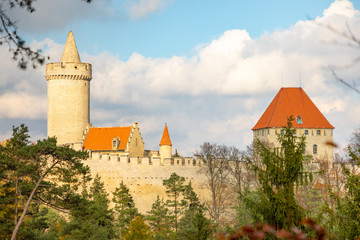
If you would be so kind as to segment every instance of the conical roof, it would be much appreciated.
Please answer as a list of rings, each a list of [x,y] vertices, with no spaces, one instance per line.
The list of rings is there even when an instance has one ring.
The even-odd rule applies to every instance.
[[[78,52],[76,44],[72,31],[70,31],[68,35],[68,36],[64,49],[61,60],[61,62],[72,62],[76,63],[81,62]]]
[[[281,127],[286,126],[287,122],[287,118],[292,115],[294,117],[293,126],[295,128],[328,128],[332,129],[334,128],[328,121],[311,100],[302,88],[281,88],[280,90],[270,104],[252,130],[262,129],[264,128]]]
[[[172,146],[172,142],[171,142],[168,130],[166,123],[164,129],[163,133],[162,138],[159,145],[161,146],[163,145],[167,145]]]

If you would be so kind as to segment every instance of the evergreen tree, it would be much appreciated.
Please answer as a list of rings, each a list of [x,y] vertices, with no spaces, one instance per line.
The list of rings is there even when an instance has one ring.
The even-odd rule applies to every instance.
[[[147,212],[145,219],[148,223],[149,224],[152,235],[152,239],[161,240],[171,239],[174,237],[174,233],[171,230],[171,220],[169,216],[169,210],[166,205],[163,199],[160,199],[159,195],[158,195],[156,200],[152,205],[152,206],[151,210]]]
[[[177,232],[178,228],[178,223],[180,218],[184,211],[184,207],[186,206],[186,201],[185,201],[183,196],[185,189],[184,185],[185,179],[185,178],[180,176],[175,173],[172,173],[169,179],[167,179],[163,180],[163,184],[166,188],[166,193],[169,199],[166,201],[166,205],[168,206],[171,211],[170,215],[174,223],[174,227],[175,233]]]
[[[58,208],[66,209],[70,207],[79,185],[83,181],[88,179],[89,168],[84,166],[82,163],[88,156],[86,152],[76,151],[67,147],[61,146],[57,146],[55,137],[39,141],[35,144],[29,144],[28,128],[23,124],[18,127],[13,127],[13,136],[4,146],[0,148],[0,174],[3,178],[1,181],[1,189],[11,194],[0,198],[2,207],[7,208],[4,213],[9,217],[13,217],[13,225],[7,223],[2,230],[8,231],[9,227],[13,227],[12,235],[11,239],[15,239],[22,223],[25,219],[25,215],[34,214],[31,209],[37,209],[36,205],[40,203],[44,203],[50,206]],[[10,205],[11,210],[7,209]]]
[[[85,190],[83,191],[82,196],[78,199],[77,204],[71,211],[71,217],[70,221],[64,228],[61,235],[70,235],[72,239],[94,239],[92,240],[110,239],[114,238],[113,213],[111,209],[109,209],[109,201],[107,197],[107,194],[104,188],[104,185],[101,181],[100,177],[97,174],[94,179],[89,193]]]
[[[123,240],[148,240],[150,239],[149,228],[144,222],[141,216],[137,216],[136,218],[132,220],[130,224],[129,229],[125,231],[123,238]]]
[[[204,240],[209,239],[213,232],[211,225],[211,220],[207,219],[204,215],[205,207],[201,204],[197,195],[193,190],[191,183],[190,181],[189,184],[184,186],[184,198],[186,206],[186,210],[185,210],[183,215],[179,222],[178,231],[176,235],[176,239],[198,239]]]
[[[311,178],[311,176],[303,171],[303,164],[306,159],[303,155],[303,150],[305,146],[305,137],[298,137],[294,135],[292,125],[293,117],[289,117],[287,127],[283,127],[284,135],[279,134],[277,137],[281,147],[279,148],[271,148],[259,141],[256,142],[255,152],[260,156],[262,165],[257,165],[250,161],[248,161],[257,175],[260,185],[260,191],[258,191],[259,201],[255,203],[248,198],[244,198],[245,203],[252,213],[254,219],[262,221],[268,224],[274,225],[278,229],[283,228],[287,229],[298,224],[304,215],[304,210],[296,203],[294,190],[296,183],[301,182],[305,178]]]
[[[119,187],[116,188],[115,192],[113,192],[113,198],[112,200],[115,204],[115,211],[118,216],[117,217],[117,227],[118,227],[120,231],[120,235],[121,235],[125,232],[124,231],[128,229],[130,223],[135,217],[140,215],[137,208],[136,208],[132,197],[126,185],[122,182],[121,182]]]

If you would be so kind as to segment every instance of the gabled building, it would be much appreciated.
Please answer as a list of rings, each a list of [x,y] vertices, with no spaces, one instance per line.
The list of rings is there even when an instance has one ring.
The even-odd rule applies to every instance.
[[[292,122],[294,129],[294,134],[300,136],[304,135],[306,138],[306,145],[305,154],[312,154],[315,159],[333,161],[333,146],[329,143],[333,142],[333,127],[307,95],[302,88],[281,88],[261,117],[253,128],[253,137],[273,145],[274,147],[278,147],[277,134],[283,134],[282,128],[287,125],[287,121],[288,117],[293,116],[294,120]]]
[[[132,126],[122,127],[94,127],[90,128],[85,138],[83,149],[90,151],[92,155],[113,154],[118,156],[137,157],[141,158],[144,154],[144,143],[139,130],[138,125],[135,121]]]

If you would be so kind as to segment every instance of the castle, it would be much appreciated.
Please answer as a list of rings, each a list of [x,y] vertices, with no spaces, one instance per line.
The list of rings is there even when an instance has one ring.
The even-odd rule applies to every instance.
[[[132,126],[116,127],[92,127],[90,120],[90,82],[92,78],[92,64],[81,62],[76,45],[73,33],[69,32],[61,60],[57,63],[50,63],[46,65],[46,72],[48,103],[48,119],[47,129],[49,137],[56,136],[59,145],[68,145],[77,150],[87,150],[90,158],[85,162],[90,168],[93,175],[98,173],[104,183],[106,189],[109,193],[114,191],[122,181],[128,186],[139,211],[144,213],[149,210],[157,195],[165,196],[165,189],[162,184],[163,180],[168,178],[174,172],[192,182],[192,186],[202,201],[210,198],[210,192],[205,186],[207,182],[206,175],[199,172],[204,162],[200,159],[189,157],[172,157],[172,144],[167,125],[165,125],[162,137],[159,144],[159,150],[149,151],[144,150],[144,144],[137,122],[133,122]],[[318,154],[332,159],[332,147],[325,148],[324,141],[332,141],[332,132],[333,128],[301,88],[282,88],[253,129],[254,136],[269,141],[276,142],[276,133],[281,133],[281,127],[285,125],[287,116],[292,115],[296,116],[295,128],[298,135],[306,134],[308,146],[306,151],[310,153],[310,146],[317,146],[317,152],[313,151],[314,155]],[[303,102],[303,105],[299,105],[299,101]],[[294,112],[294,108],[299,110]]]

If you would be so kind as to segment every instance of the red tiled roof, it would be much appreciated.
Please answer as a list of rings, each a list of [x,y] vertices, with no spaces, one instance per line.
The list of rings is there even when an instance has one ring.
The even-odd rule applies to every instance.
[[[161,146],[162,145],[168,145],[172,146],[172,142],[171,142],[168,130],[167,125],[165,125],[163,133],[162,138],[159,145]]]
[[[90,129],[86,137],[84,144],[84,149],[89,149],[93,151],[108,151],[112,150],[112,141],[114,137],[115,137],[121,141],[118,150],[125,150],[129,137],[131,130],[131,126],[127,127],[112,127],[94,128],[90,128]]]
[[[295,128],[334,128],[323,115],[303,90],[302,88],[281,88],[280,90],[270,104],[256,124],[251,130],[263,129],[261,128],[281,127],[286,126],[287,118],[292,115],[294,117],[293,126]],[[302,123],[298,123],[296,119],[299,115],[301,117]]]

